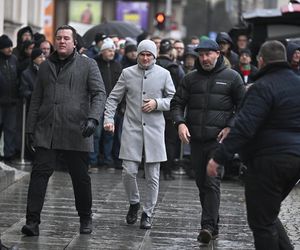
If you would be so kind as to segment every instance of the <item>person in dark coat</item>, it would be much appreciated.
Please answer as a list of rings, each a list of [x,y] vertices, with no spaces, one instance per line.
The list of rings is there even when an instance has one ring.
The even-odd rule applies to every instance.
[[[33,49],[35,45],[35,42],[32,40],[27,40],[23,42],[22,45],[19,55],[18,60],[18,71],[19,77],[25,69],[30,65],[31,59],[31,54]]]
[[[72,179],[76,209],[80,218],[80,234],[88,234],[92,233],[92,202],[91,181],[88,171],[88,152],[93,151],[93,140],[91,136],[94,132],[101,114],[103,113],[106,95],[102,77],[95,61],[87,57],[79,55],[76,51],[76,30],[68,25],[63,25],[55,31],[55,52],[44,62],[40,65],[35,88],[32,94],[26,129],[27,143],[35,148],[35,156],[28,190],[26,222],[21,231],[28,236],[35,236],[39,235],[40,216],[44,202],[48,181],[55,168],[57,156],[62,153]]]
[[[186,74],[194,70],[195,68],[195,61],[197,60],[198,56],[198,54],[194,51],[195,47],[195,46],[188,45],[186,48],[183,59],[183,69],[185,73]]]
[[[0,38],[0,123],[2,127],[2,131],[4,135],[4,160],[9,161],[15,156],[17,147],[16,144],[17,107],[18,97],[18,89],[19,81],[17,71],[17,60],[16,56],[12,54],[12,48],[13,44],[10,38],[3,34]]]
[[[221,32],[217,34],[216,41],[219,44],[221,53],[227,58],[230,63],[231,67],[233,68],[237,66],[239,61],[238,54],[236,54],[233,50],[234,45],[232,40],[228,33],[224,32]]]
[[[296,43],[292,42],[289,42],[287,45],[286,49],[287,53],[287,59],[288,63],[289,63],[296,74],[300,75],[300,45]]]
[[[33,32],[31,27],[30,26],[26,26],[18,30],[17,35],[17,45],[13,50],[13,54],[19,59],[20,54],[23,47],[23,45],[24,41],[31,40],[33,40]]]
[[[253,78],[257,72],[258,71],[256,67],[251,63],[251,52],[250,50],[246,48],[247,49],[242,49],[240,50],[239,59],[239,64],[232,68],[235,70],[240,74],[243,80],[245,85],[253,83]]]
[[[197,239],[202,243],[208,243],[218,236],[219,211],[220,199],[220,183],[223,171],[219,172],[218,176],[214,177],[208,177],[206,173],[206,166],[208,161],[218,144],[222,142],[229,132],[234,120],[234,114],[241,102],[245,92],[242,79],[239,74],[235,71],[226,67],[218,44],[212,40],[208,39],[203,41],[196,47],[195,51],[199,53],[196,63],[196,70],[186,75],[178,88],[174,97],[171,101],[171,110],[174,123],[178,130],[179,137],[183,143],[191,143],[191,163],[194,169],[196,181],[199,191],[200,200],[202,208],[201,225],[201,229]],[[186,107],[186,116],[184,111]]]
[[[124,55],[121,61],[121,64],[123,69],[134,65],[137,64],[137,46],[134,44],[128,43],[130,44],[125,44],[125,50]]]
[[[53,47],[52,43],[50,41],[46,40],[42,42],[41,42],[39,47],[42,51],[46,59],[51,55],[49,54],[52,54],[54,50]]]
[[[112,39],[106,38],[103,43],[99,55],[94,58],[97,63],[99,69],[101,73],[104,83],[107,97],[114,87],[121,73],[122,69],[121,64],[114,59],[115,51],[115,45]],[[114,135],[103,130],[103,114],[101,114],[100,122],[100,126],[98,126],[96,131],[94,135],[94,152],[90,154],[90,162],[91,166],[95,166],[96,167],[103,164],[110,167],[114,166],[113,151]],[[103,152],[104,156],[103,163],[98,162],[99,158],[99,142],[102,134],[103,136]]]
[[[34,48],[31,54],[31,60],[30,64],[27,68],[27,69],[22,72],[20,80],[20,84],[19,93],[20,97],[25,98],[27,106],[27,110],[28,112],[31,96],[33,91],[35,87],[37,75],[40,65],[45,59],[45,57],[41,49],[37,48]]]
[[[175,179],[172,172],[175,158],[179,158],[180,142],[176,129],[173,125],[170,112],[164,112],[165,122],[165,141],[167,156],[167,162],[161,163],[163,175],[165,180],[170,180]],[[177,62],[172,60],[171,57],[173,46],[171,40],[167,39],[162,39],[160,43],[160,47],[159,54],[155,63],[166,69],[170,72],[175,89],[177,88],[184,76],[184,72],[181,66]]]
[[[245,178],[245,193],[248,223],[253,233],[256,250],[270,249],[274,250],[285,249],[294,249],[278,216],[280,211],[281,203],[287,196],[300,178],[300,97],[300,77],[293,73],[287,62],[285,46],[278,41],[267,41],[261,46],[258,56],[258,64],[259,70],[254,83],[247,92],[233,126],[227,138],[217,148],[207,166],[207,171],[210,176],[215,176],[218,171],[218,166],[224,164],[235,152],[239,153],[247,167]]]
[[[108,37],[106,34],[102,33],[96,33],[94,40],[95,44],[89,47],[87,51],[86,50],[86,55],[91,58],[94,58],[99,55],[100,50],[104,40],[105,39]]]

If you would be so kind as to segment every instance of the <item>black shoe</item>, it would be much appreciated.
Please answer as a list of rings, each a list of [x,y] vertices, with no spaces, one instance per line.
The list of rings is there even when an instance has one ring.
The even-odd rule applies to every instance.
[[[35,222],[33,223],[29,223],[23,226],[21,230],[22,233],[28,236],[39,236],[39,223]]]
[[[82,219],[81,217],[80,222],[80,234],[91,234],[92,232],[92,218],[86,218]]]
[[[197,238],[197,239],[200,243],[209,244],[212,239],[213,239],[212,232],[208,229],[201,229],[199,234]]]
[[[143,211],[141,218],[140,225],[140,229],[151,229],[151,217],[150,217],[144,212]]]
[[[137,214],[139,209],[140,209],[140,203],[135,203],[137,204],[130,204],[130,206],[127,214],[126,219],[127,224],[135,224],[137,220],[138,216]]]

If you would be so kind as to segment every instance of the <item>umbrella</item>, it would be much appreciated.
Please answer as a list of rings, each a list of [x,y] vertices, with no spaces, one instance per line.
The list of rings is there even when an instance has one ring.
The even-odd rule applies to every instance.
[[[142,33],[142,30],[132,23],[121,21],[109,21],[95,26],[90,29],[84,34],[83,38],[85,41],[87,45],[91,45],[94,40],[96,33],[103,33],[107,35],[116,35],[120,37],[127,37],[136,38],[138,35]]]

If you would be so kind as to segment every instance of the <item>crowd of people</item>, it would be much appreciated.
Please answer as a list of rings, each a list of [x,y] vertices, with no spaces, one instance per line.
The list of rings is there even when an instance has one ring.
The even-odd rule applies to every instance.
[[[281,42],[271,41],[263,44],[255,61],[251,51],[250,38],[245,34],[240,34],[235,41],[225,32],[218,33],[215,40],[202,36],[194,36],[187,42],[142,33],[136,40],[97,32],[92,46],[87,47],[82,39],[71,26],[63,25],[56,30],[53,46],[42,34],[32,32],[31,27],[27,26],[18,31],[16,48],[10,38],[4,34],[0,38],[0,134],[4,140],[4,155],[0,158],[8,164],[20,154],[22,133],[21,122],[23,105],[26,105],[26,156],[33,161],[27,201],[26,222],[21,231],[28,236],[38,236],[41,213],[49,179],[58,165],[63,165],[70,174],[73,185],[76,209],[80,220],[80,234],[92,233],[92,198],[90,173],[100,168],[120,168],[129,205],[126,220],[128,224],[136,224],[141,205],[137,179],[138,169],[143,168],[146,181],[146,195],[140,222],[140,229],[150,229],[159,190],[160,166],[165,180],[174,180],[174,163],[181,153],[181,143],[189,144],[191,162],[202,208],[201,227],[197,240],[206,244],[219,236],[220,183],[224,173],[224,167],[237,152],[248,169],[245,175],[246,200],[249,225],[253,232],[256,249],[293,249],[278,216],[281,202],[300,178],[300,98],[300,45],[290,41],[285,47]],[[255,206],[256,200],[260,200],[260,204]]]

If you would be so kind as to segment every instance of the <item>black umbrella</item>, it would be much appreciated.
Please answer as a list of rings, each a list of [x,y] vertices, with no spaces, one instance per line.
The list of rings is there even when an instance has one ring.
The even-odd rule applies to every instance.
[[[132,23],[121,21],[110,21],[95,26],[90,29],[84,34],[83,38],[88,46],[89,45],[94,41],[96,33],[103,33],[107,35],[116,35],[120,37],[128,37],[135,38],[140,34],[142,33],[142,30]]]

